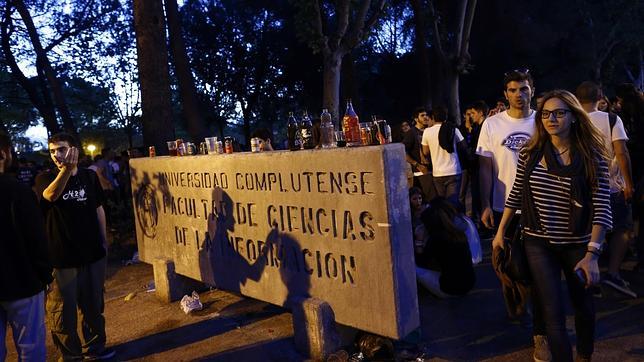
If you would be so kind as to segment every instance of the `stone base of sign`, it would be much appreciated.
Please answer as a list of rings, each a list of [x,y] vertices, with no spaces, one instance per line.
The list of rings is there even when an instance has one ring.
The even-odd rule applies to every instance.
[[[341,340],[336,328],[334,313],[330,306],[327,302],[314,298],[308,298],[296,301],[292,306],[294,337],[295,345],[298,351],[303,354],[316,361],[325,361],[329,355],[337,350],[340,346]]]
[[[197,281],[193,279],[180,275],[175,272],[175,265],[173,261],[169,259],[160,257],[154,259],[153,264],[154,279],[157,298],[164,302],[172,302],[181,299],[184,294],[189,294],[194,290],[199,290],[203,288],[203,283]]]

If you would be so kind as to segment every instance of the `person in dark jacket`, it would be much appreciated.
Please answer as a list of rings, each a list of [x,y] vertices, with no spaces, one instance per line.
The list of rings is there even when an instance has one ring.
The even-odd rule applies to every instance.
[[[45,361],[44,289],[52,280],[52,269],[48,257],[44,225],[35,195],[29,187],[21,184],[14,178],[5,173],[12,161],[11,142],[8,135],[0,132],[0,228],[2,235],[0,242],[0,361],[5,360],[7,350],[5,344],[7,322],[12,326],[15,345],[20,360],[35,361]]]

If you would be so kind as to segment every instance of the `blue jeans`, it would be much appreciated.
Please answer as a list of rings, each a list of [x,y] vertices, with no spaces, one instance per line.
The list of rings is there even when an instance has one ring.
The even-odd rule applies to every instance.
[[[45,361],[45,356],[46,352],[45,343],[44,302],[44,291],[30,297],[13,301],[0,301],[0,361],[5,361],[7,351],[5,344],[7,323],[11,324],[14,342],[18,355],[18,359],[22,361]]]
[[[584,257],[586,250],[586,244],[558,245],[553,245],[546,239],[525,235],[525,242],[526,254],[533,278],[533,287],[535,288],[542,306],[548,340],[554,361],[572,361],[572,350],[565,326],[564,296],[561,285],[561,272],[563,271],[567,284],[569,294],[575,313],[575,326],[577,337],[577,354],[584,356],[591,356],[594,349],[595,316],[593,296],[591,289],[586,289],[583,282],[579,280],[574,270],[575,265]]]

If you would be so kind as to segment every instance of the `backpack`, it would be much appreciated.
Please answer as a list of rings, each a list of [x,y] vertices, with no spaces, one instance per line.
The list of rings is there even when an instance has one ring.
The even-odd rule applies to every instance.
[[[617,120],[617,115],[614,113],[609,112],[608,114],[609,120],[610,130],[611,134],[610,136],[612,139],[612,132]]]

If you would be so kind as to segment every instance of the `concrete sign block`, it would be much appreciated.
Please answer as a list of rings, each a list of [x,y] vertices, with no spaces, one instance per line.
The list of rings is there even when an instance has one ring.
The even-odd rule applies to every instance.
[[[313,297],[326,301],[332,308],[338,323],[392,338],[401,338],[419,326],[419,321],[404,147],[400,144],[353,148],[171,157],[140,158],[130,160],[137,237],[140,259],[148,264],[159,258],[173,260],[176,273],[254,298],[279,305],[289,306],[289,300]]]

